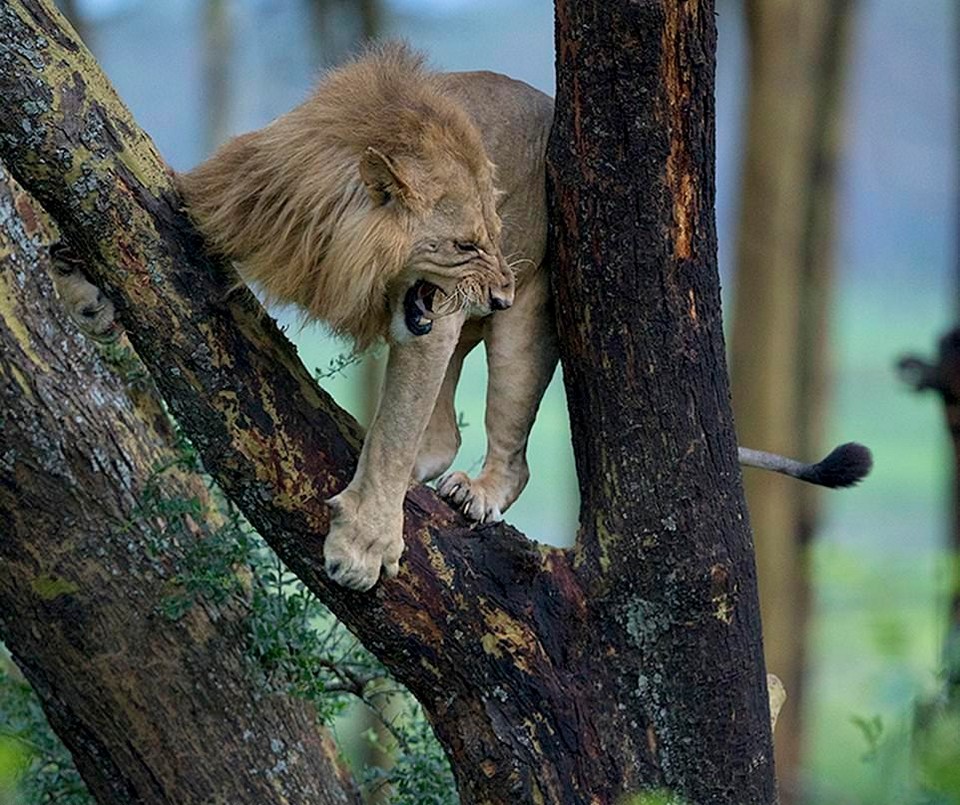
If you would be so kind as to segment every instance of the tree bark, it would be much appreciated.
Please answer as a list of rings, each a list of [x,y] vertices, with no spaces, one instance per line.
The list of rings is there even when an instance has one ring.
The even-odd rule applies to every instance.
[[[46,270],[51,233],[42,210],[12,180],[0,162],[0,394],[3,421],[0,436],[0,635],[42,701],[53,728],[64,738],[87,785],[100,803],[317,803],[339,805],[357,801],[339,778],[334,758],[309,706],[263,690],[246,655],[245,611],[236,603],[196,606],[175,623],[158,612],[171,593],[197,526],[190,516],[146,512],[140,507],[148,487],[162,500],[194,500],[209,504],[205,482],[190,472],[173,470],[157,476],[154,468],[171,463],[173,433],[161,408],[147,392],[132,394],[69,323],[53,296]],[[164,555],[155,557],[151,549],[159,531],[163,533]]]
[[[616,613],[604,636],[614,650],[605,652],[615,680],[631,680],[633,689],[615,690],[615,698],[626,705],[626,723],[612,718],[602,731],[625,736],[623,743],[652,776],[696,801],[770,802],[774,799],[752,544],[739,478],[721,329],[714,207],[714,99],[715,28],[712,2],[584,2],[557,0],[558,96],[548,158],[558,326],[582,505],[574,564],[592,578],[591,607]],[[646,725],[648,751],[627,741],[633,721]]]
[[[832,287],[837,153],[840,147],[842,95],[853,0],[750,0],[747,5],[750,62],[732,342],[732,382],[738,434],[742,445],[813,459],[821,454],[828,388],[829,305]],[[778,723],[776,747],[782,797],[790,802],[800,760],[805,648],[810,592],[807,578],[808,544],[816,529],[819,491],[770,474],[749,473],[744,481],[755,531],[767,665],[783,680],[790,699]]]
[[[537,545],[506,525],[471,526],[425,487],[411,488],[405,507],[406,556],[400,575],[364,595],[331,585],[322,571],[322,541],[329,525],[325,500],[344,486],[355,466],[360,434],[356,424],[314,383],[287,341],[247,292],[228,293],[233,279],[208,258],[184,216],[168,170],[78,41],[68,34],[45,1],[7,0],[0,10],[0,151],[55,218],[108,296],[173,412],[202,455],[206,468],[281,557],[422,702],[452,761],[464,803],[612,803],[627,792],[662,786],[695,803],[763,804],[775,802],[768,710],[751,545],[739,480],[723,358],[713,216],[713,11],[710,2],[557,3],[560,107],[551,156],[559,222],[558,294],[584,509],[578,546],[570,552]]]

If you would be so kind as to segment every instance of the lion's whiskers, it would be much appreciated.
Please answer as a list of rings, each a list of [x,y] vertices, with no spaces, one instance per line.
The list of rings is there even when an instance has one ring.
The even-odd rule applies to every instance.
[[[453,293],[445,296],[436,307],[434,311],[434,318],[445,316],[464,311],[469,307],[473,305],[479,306],[483,304],[485,298],[484,293],[485,285],[476,278],[469,277],[460,281],[454,289]]]

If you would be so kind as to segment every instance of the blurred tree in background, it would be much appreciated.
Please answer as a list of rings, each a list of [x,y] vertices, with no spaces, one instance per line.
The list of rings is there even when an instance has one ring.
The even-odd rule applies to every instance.
[[[813,459],[823,451],[830,367],[828,343],[835,232],[836,165],[842,144],[844,77],[856,0],[746,0],[745,9],[748,34],[749,73],[732,330],[731,369],[735,416],[740,444]],[[756,542],[767,667],[782,679],[791,698],[778,724],[776,749],[782,801],[795,802],[802,738],[804,651],[810,602],[807,546],[816,529],[817,491],[770,474],[746,472],[744,479]]]

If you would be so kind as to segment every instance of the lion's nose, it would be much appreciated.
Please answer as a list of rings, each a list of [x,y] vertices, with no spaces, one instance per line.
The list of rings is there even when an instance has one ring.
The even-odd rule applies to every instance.
[[[490,297],[490,308],[495,311],[509,309],[512,304],[512,298],[505,296],[498,295],[497,293],[491,292]]]

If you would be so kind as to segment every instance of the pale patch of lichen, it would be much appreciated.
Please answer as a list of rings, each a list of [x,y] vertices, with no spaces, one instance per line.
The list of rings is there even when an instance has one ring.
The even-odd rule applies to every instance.
[[[602,512],[598,512],[595,521],[595,530],[599,552],[598,560],[600,569],[604,573],[608,572],[611,565],[610,552],[615,540],[615,535],[608,530]]]
[[[225,348],[223,344],[216,336],[211,325],[206,322],[201,322],[198,326],[198,330],[205,340],[210,352],[211,363],[215,368],[226,369],[232,369],[235,365],[235,361],[233,355]]]
[[[397,620],[397,626],[404,634],[413,638],[434,649],[440,649],[444,642],[444,634],[429,612],[423,608],[412,608],[405,611],[403,617]]]
[[[443,554],[431,540],[428,528],[424,528],[419,531],[418,536],[427,554],[428,561],[439,579],[443,581],[448,587],[452,587],[454,580],[454,570],[446,562]]]
[[[273,434],[265,434],[243,416],[236,393],[228,390],[220,391],[211,401],[213,406],[223,417],[227,430],[231,435],[234,448],[252,462],[256,469],[257,478],[276,489],[273,499],[276,504],[288,510],[299,510],[305,502],[322,498],[312,478],[303,473],[304,454],[294,441],[287,439],[280,422],[280,416],[268,387],[263,386],[260,399],[264,415],[275,423]]]
[[[546,800],[543,793],[537,783],[536,780],[531,778],[531,789],[530,794],[533,805],[545,805]],[[537,749],[538,753],[540,750],[539,745]]]
[[[228,431],[233,432],[237,430],[239,418],[239,402],[236,392],[229,390],[220,390],[211,400],[212,407],[220,413],[223,418]]]
[[[51,371],[49,364],[41,357],[33,347],[30,334],[23,322],[16,307],[14,289],[9,286],[9,273],[5,273],[0,276],[0,319],[19,345],[24,354],[40,371],[47,372]]]
[[[488,632],[483,635],[481,639],[481,645],[485,653],[498,658],[502,658],[503,654],[498,644],[498,639],[496,635]]]
[[[537,662],[531,663],[531,658],[538,660],[543,653],[536,636],[528,625],[516,620],[502,610],[483,607],[483,618],[488,630],[481,638],[481,644],[486,654],[499,658],[508,653],[516,666],[527,673],[533,674],[538,666]]]
[[[60,577],[48,574],[36,578],[31,581],[31,588],[42,600],[50,601],[62,596],[76,594],[81,589],[78,585]]]
[[[16,365],[11,365],[10,367],[11,373],[15,381],[27,397],[32,400],[34,397],[33,391],[27,378]],[[0,368],[0,372],[2,372],[2,368]]]
[[[440,669],[428,661],[425,657],[421,657],[420,661],[420,665],[438,681],[442,681],[443,677]]]
[[[152,144],[148,141],[148,153],[150,158],[146,159],[141,156],[141,148],[134,149],[125,148],[116,155],[139,182],[156,196],[170,189],[171,183],[170,175],[165,164],[160,158]],[[128,125],[132,127],[135,125],[132,119],[128,119]]]
[[[95,102],[104,110],[97,116],[112,123],[116,140],[122,148],[114,154],[135,178],[155,196],[170,188],[170,178],[168,170],[152,142],[143,135],[132,134],[135,142],[126,142],[131,137],[124,132],[139,133],[140,131],[127,107],[120,99],[96,60],[85,47],[81,46],[78,52],[71,52],[50,37],[43,39],[42,54],[45,66],[40,72],[41,77],[54,91],[53,100],[46,112],[61,121],[65,115],[64,102],[65,91],[76,89],[76,75],[82,75],[85,83],[82,116],[86,117],[90,112],[90,102]],[[82,164],[77,150],[73,152],[76,164]],[[25,10],[19,14],[27,22]]]
[[[729,594],[724,593],[713,598],[712,601],[715,607],[713,614],[719,620],[728,625],[732,623],[734,608],[733,602]]]

